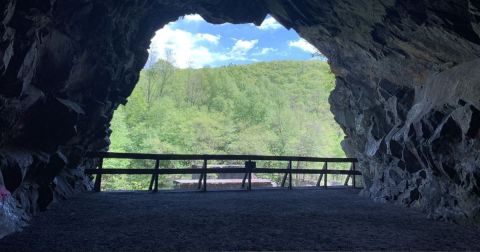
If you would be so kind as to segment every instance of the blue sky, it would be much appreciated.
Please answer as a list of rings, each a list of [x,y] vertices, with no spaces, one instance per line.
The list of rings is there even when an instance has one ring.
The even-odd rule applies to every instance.
[[[188,68],[215,67],[232,64],[245,64],[263,61],[282,60],[308,60],[313,59],[326,60],[322,57],[312,57],[312,53],[317,53],[316,49],[306,41],[298,36],[294,30],[287,30],[269,15],[260,26],[249,24],[234,25],[228,23],[220,25],[214,25],[207,22],[198,15],[188,15],[170,23],[158,31],[152,40],[149,51],[150,57],[147,66],[160,58],[168,60],[180,68]]]

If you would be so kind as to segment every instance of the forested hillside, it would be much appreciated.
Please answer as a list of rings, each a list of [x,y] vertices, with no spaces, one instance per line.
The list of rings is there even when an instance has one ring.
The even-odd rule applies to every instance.
[[[284,61],[199,69],[177,69],[165,61],[160,61],[152,67],[142,71],[140,80],[125,106],[120,107],[115,113],[111,128],[112,130],[110,151],[124,152],[175,153],[210,154],[252,154],[344,157],[339,143],[343,138],[343,133],[334,120],[329,108],[328,97],[334,85],[334,78],[327,63],[319,61]]]

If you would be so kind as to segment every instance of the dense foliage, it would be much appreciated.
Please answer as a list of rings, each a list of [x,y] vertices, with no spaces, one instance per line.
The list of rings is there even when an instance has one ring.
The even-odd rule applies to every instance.
[[[328,97],[334,86],[334,77],[326,62],[313,61],[288,61],[259,63],[247,65],[237,65],[214,68],[190,69],[177,69],[165,61],[160,61],[148,69],[142,71],[140,79],[126,106],[122,106],[116,111],[111,127],[112,131],[110,151],[124,152],[175,153],[208,154],[245,154],[286,155],[344,157],[339,143],[343,138],[343,132],[335,122],[329,108]],[[149,179],[140,183],[138,179],[118,176],[108,180],[107,185],[115,188],[123,186],[127,183],[135,188]],[[151,164],[142,164],[125,161],[109,161],[109,166],[151,166]],[[186,163],[170,163],[165,165],[177,167],[190,165]]]

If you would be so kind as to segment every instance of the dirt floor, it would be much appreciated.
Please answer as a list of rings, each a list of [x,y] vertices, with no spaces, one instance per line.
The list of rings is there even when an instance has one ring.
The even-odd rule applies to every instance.
[[[195,251],[216,250],[419,250],[480,250],[480,229],[425,219],[425,215],[414,209],[405,209],[395,205],[378,203],[356,195],[358,191],[347,189],[304,189],[290,190],[273,190],[236,191],[218,192],[160,192],[155,194],[146,192],[126,192],[84,193],[64,202],[55,204],[50,210],[38,215],[24,231],[6,237],[0,241],[0,251],[135,251],[162,251],[185,250]]]

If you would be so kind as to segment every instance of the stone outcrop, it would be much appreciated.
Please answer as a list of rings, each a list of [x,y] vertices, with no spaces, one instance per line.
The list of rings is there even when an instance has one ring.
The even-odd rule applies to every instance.
[[[261,23],[268,12],[288,28],[292,28],[318,48],[328,59],[338,81],[330,99],[332,111],[347,135],[343,145],[348,154],[360,158],[366,186],[362,193],[375,199],[423,208],[432,217],[459,220],[480,220],[480,163],[479,158],[480,100],[480,3],[475,0],[412,1],[388,0],[365,1],[351,0],[344,1],[328,0],[321,1],[257,0],[250,1],[220,0],[158,1],[144,0],[119,1],[115,0],[39,0],[35,1],[7,0],[1,2],[0,51],[0,182],[12,195],[5,193],[0,202],[0,237],[18,228],[33,213],[46,208],[51,202],[91,187],[90,180],[83,175],[82,169],[94,166],[94,161],[84,157],[87,152],[108,149],[109,122],[115,109],[126,102],[146,61],[149,42],[157,29],[185,14],[198,13],[211,23]]]

